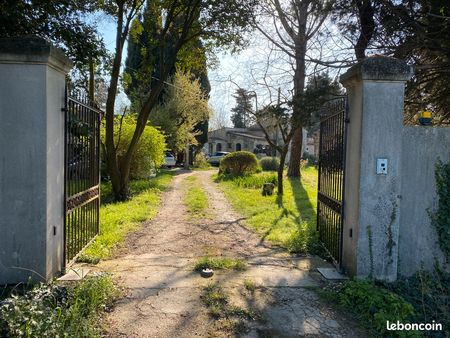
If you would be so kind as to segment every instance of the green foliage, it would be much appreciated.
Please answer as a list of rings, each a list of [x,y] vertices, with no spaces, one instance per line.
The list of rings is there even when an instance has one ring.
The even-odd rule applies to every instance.
[[[234,128],[245,128],[249,126],[251,121],[252,104],[251,100],[253,96],[246,89],[240,88],[236,90],[236,91],[233,97],[236,101],[236,106],[230,110],[232,111],[231,119]]]
[[[253,153],[246,151],[237,151],[226,155],[220,162],[220,172],[224,174],[228,174],[234,176],[239,176],[246,175],[254,173],[258,170],[258,161],[256,157]]]
[[[194,168],[198,168],[202,169],[209,168],[210,166],[210,165],[207,161],[205,154],[201,151],[200,151],[195,154],[193,164]]]
[[[164,98],[164,102],[152,113],[151,120],[152,124],[159,126],[166,136],[168,147],[176,153],[183,151],[187,144],[192,145],[197,145],[197,138],[202,132],[196,129],[201,122],[209,119],[211,111],[199,81],[192,77],[189,72],[178,71],[172,79],[171,83]]]
[[[133,154],[131,161],[130,179],[142,179],[149,178],[154,170],[160,167],[164,162],[164,156],[166,148],[165,139],[164,135],[157,129],[147,125],[138,143],[137,148]],[[117,153],[119,160],[124,156],[132,139],[136,124],[136,119],[132,116],[124,116],[122,120],[120,117],[116,118],[116,123],[122,126],[115,128],[114,138],[117,149]],[[103,129],[102,132],[102,141],[104,142],[105,133]]]
[[[74,0],[76,1],[60,0],[29,1],[21,0],[13,1],[1,1],[0,6],[1,19],[0,22],[0,37],[5,37],[36,36],[43,37],[50,40],[54,44],[65,51],[75,62],[76,66],[85,65],[91,60],[97,61],[106,56],[106,49],[104,44],[98,33],[94,24],[90,24],[85,18],[86,14],[97,9],[97,5],[95,1]],[[23,49],[29,46],[22,46]]]
[[[444,163],[439,160],[436,164],[435,174],[437,194],[439,199],[437,209],[433,212],[429,212],[433,225],[437,232],[439,245],[442,251],[447,258],[447,260],[450,259],[450,162]]]
[[[279,167],[280,163],[280,160],[276,157],[264,157],[259,160],[259,163],[263,171],[277,171]]]
[[[241,271],[246,269],[246,263],[240,259],[236,258],[224,257],[210,257],[206,256],[198,260],[195,265],[194,270],[196,271],[200,271],[205,268],[220,270],[234,270]]]
[[[103,275],[85,279],[74,287],[68,287],[55,284],[42,284],[29,291],[22,296],[14,295],[3,302],[0,306],[0,336],[7,337],[100,337],[99,318],[99,313],[112,303],[113,299],[118,296],[118,290],[114,287],[111,277]]]
[[[168,186],[173,176],[173,172],[162,172],[155,177],[149,180],[130,181],[131,198],[123,202],[112,202],[113,195],[110,183],[103,183],[101,188],[102,200],[102,204],[100,210],[100,233],[92,244],[81,253],[77,260],[79,262],[83,262],[96,263],[101,259],[109,257],[113,251],[124,239],[127,233],[136,229],[140,226],[141,222],[151,219],[156,215],[160,202],[160,195]]]
[[[338,304],[351,312],[355,315],[370,329],[376,332],[374,336],[388,336],[390,337],[405,336],[403,331],[386,331],[386,321],[394,322],[399,321],[403,323],[407,323],[412,322],[415,313],[413,306],[400,296],[384,288],[376,286],[371,282],[366,280],[351,280],[343,284],[341,288],[336,289],[332,291],[324,291],[324,294],[336,300]],[[410,336],[418,336],[411,332]]]
[[[300,253],[307,253],[324,254],[322,247],[318,241],[316,226],[317,180],[317,170],[313,167],[302,168],[301,181],[294,179],[283,179],[284,191],[283,199],[275,195],[266,197],[261,195],[262,184],[271,181],[269,177],[273,178],[272,184],[276,182],[276,173],[263,173],[240,177],[220,176],[216,179],[232,206],[246,217],[246,224],[259,232],[264,239],[281,246],[291,252]]]
[[[427,272],[425,271],[419,271],[411,277],[401,277],[394,283],[384,285],[385,287],[401,296],[413,306],[415,310],[415,317],[414,322],[424,323],[428,323],[434,320],[438,323],[442,323],[445,332],[437,332],[433,335],[432,331],[427,333],[430,336],[450,336],[450,273],[444,271],[437,267],[434,271]]]

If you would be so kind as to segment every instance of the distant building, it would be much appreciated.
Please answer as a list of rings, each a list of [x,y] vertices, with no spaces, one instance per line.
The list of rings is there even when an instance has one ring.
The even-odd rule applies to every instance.
[[[219,152],[228,152],[244,150],[255,153],[258,157],[269,156],[278,156],[275,150],[271,148],[265,137],[263,130],[258,125],[254,125],[248,128],[233,128],[225,127],[208,132],[208,142],[204,148],[204,152],[210,155]],[[304,128],[303,133],[303,152],[314,155],[318,147],[316,146],[314,137],[307,137],[307,132]],[[278,135],[278,131],[274,128],[268,128],[269,135],[274,143],[282,143],[281,135]],[[286,162],[290,161],[288,157]]]
[[[216,130],[208,132],[208,136],[207,153],[212,154],[216,152],[223,151],[228,152],[244,150],[252,152],[255,152],[259,149],[270,149],[269,145],[265,138],[262,130],[257,126],[253,126],[248,128],[230,128],[226,127]]]

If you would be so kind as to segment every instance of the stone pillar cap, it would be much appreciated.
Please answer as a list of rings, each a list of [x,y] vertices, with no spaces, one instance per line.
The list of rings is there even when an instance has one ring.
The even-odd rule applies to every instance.
[[[27,37],[0,38],[0,63],[21,63],[42,64],[46,64],[58,70],[67,74],[73,66],[72,62],[65,54],[62,50],[56,47],[50,42],[44,38],[33,36],[25,36]]]
[[[347,72],[340,76],[340,82],[344,84],[354,79],[357,80],[370,80],[393,81],[408,81],[412,76],[414,74],[413,67],[409,65],[404,61],[396,58],[386,56],[376,55],[364,59],[347,70]]]

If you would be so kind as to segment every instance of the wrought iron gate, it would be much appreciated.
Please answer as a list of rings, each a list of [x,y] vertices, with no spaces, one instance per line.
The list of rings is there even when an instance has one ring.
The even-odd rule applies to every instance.
[[[347,114],[347,98],[339,98],[328,103],[324,108],[325,115],[320,122],[319,170],[318,189],[317,220],[317,227],[319,232],[319,236],[321,241],[330,255],[336,267],[340,267],[342,256],[343,216],[345,169],[346,132]]]
[[[65,264],[71,262],[77,255],[99,232],[100,180],[100,125],[102,112],[91,104],[87,97],[80,94],[71,93],[66,88],[66,107],[63,109],[65,113],[65,209],[64,250]]]

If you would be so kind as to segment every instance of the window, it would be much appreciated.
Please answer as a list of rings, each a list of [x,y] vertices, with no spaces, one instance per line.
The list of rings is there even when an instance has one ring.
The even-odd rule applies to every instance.
[[[218,152],[222,151],[222,144],[221,143],[217,143],[216,147],[216,151]]]
[[[240,143],[237,143],[235,147],[236,149],[234,150],[238,151],[241,151],[242,148]]]

